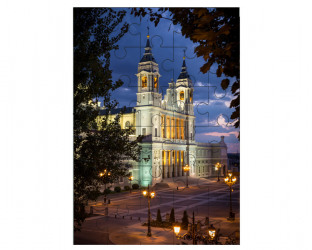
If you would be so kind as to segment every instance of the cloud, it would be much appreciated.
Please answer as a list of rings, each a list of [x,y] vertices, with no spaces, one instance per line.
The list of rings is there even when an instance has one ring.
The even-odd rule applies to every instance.
[[[228,137],[232,134],[234,134],[237,138],[239,133],[238,131],[233,131],[231,132],[226,133],[222,132],[221,133],[219,132],[214,132],[204,133],[204,135],[216,136],[218,137],[223,136]]]
[[[227,152],[230,153],[238,153],[236,152],[240,153],[240,144],[238,143],[226,143],[228,148]]]

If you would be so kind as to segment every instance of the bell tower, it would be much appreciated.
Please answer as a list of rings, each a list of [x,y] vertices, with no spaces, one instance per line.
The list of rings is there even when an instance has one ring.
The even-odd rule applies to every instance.
[[[176,88],[177,96],[176,95],[178,105],[184,108],[184,110],[185,114],[194,115],[193,94],[194,91],[192,81],[189,75],[188,74],[186,65],[185,60],[185,55],[183,58],[182,70],[177,80],[176,84]]]
[[[159,79],[161,76],[159,73],[159,68],[157,63],[152,53],[152,49],[150,45],[149,35],[148,33],[146,43],[145,52],[140,62],[139,62],[137,78],[138,78],[137,106],[142,106],[151,105],[160,107],[161,103],[162,96],[159,92]]]

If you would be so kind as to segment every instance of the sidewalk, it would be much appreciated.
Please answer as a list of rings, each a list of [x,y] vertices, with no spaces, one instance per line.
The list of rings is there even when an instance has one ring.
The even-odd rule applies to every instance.
[[[138,223],[126,228],[114,232],[109,235],[109,240],[113,243],[117,245],[173,245],[182,244],[182,241],[189,245],[193,244],[192,240],[177,239],[173,231],[173,229],[165,228],[151,227],[152,235],[151,237],[147,237],[147,227],[140,224],[142,223]],[[223,245],[228,237],[221,236],[219,240]],[[181,230],[179,235],[181,236],[187,232],[187,230]],[[196,243],[199,245],[204,244],[201,242]],[[239,244],[239,241],[236,242]]]

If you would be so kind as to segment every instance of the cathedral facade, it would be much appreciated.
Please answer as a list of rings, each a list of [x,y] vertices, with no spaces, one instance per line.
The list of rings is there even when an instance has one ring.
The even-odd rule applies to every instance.
[[[152,53],[149,40],[149,36],[147,36],[147,43],[145,48],[145,52],[138,66],[137,80],[138,86],[136,107],[128,107],[120,120],[122,128],[130,127],[135,128],[135,134],[131,136],[145,135],[146,137],[142,143],[141,162],[129,162],[131,166],[129,170],[134,177],[133,183],[139,182],[141,186],[154,185],[167,178],[182,177],[187,175],[191,177],[201,177],[216,176],[215,164],[219,162],[222,166],[219,172],[221,176],[224,175],[227,164],[227,146],[222,135],[219,143],[203,143],[195,141],[195,121],[193,99],[194,90],[192,81],[188,74],[185,59],[183,57],[182,70],[176,82],[172,80],[169,84],[165,94],[160,93],[159,80],[161,76],[159,72],[159,67]],[[127,178],[120,178],[120,185],[124,185],[128,184]],[[188,164],[191,168],[189,172],[185,173],[182,168]],[[110,112],[112,116],[117,114],[120,110],[117,109]],[[104,113],[105,110],[100,110],[100,115]]]

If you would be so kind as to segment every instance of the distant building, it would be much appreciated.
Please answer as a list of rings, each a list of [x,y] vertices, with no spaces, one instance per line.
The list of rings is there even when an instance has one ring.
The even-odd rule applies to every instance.
[[[120,120],[121,128],[131,127],[135,128],[135,135],[132,136],[145,135],[146,138],[142,144],[141,162],[128,161],[132,166],[129,170],[134,177],[133,183],[140,181],[141,186],[153,185],[167,178],[186,176],[182,168],[187,164],[192,168],[189,172],[189,176],[194,177],[201,177],[216,176],[215,165],[218,161],[222,166],[219,174],[223,175],[228,163],[227,154],[227,146],[222,135],[219,143],[203,143],[195,141],[195,122],[193,98],[194,88],[186,67],[185,57],[183,58],[182,69],[180,74],[176,82],[172,81],[168,83],[168,87],[164,96],[160,93],[159,84],[160,75],[158,65],[152,53],[149,41],[149,36],[147,36],[147,42],[144,55],[139,63],[137,77],[138,86],[136,107],[128,107]],[[110,110],[110,115],[114,116],[120,112],[120,109]],[[106,114],[107,110],[101,109],[100,115]],[[124,178],[127,185],[128,179]],[[123,182],[123,177],[119,180]]]

